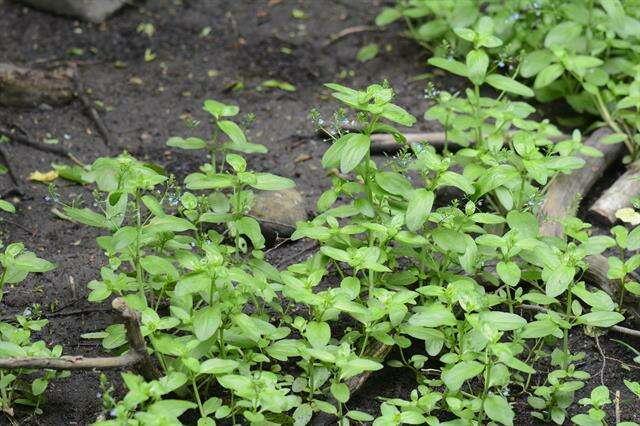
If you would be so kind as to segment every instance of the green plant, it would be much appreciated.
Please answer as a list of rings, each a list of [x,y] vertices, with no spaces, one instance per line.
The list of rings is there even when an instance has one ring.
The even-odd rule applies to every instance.
[[[455,74],[466,75],[452,58],[463,58],[480,44],[489,49],[489,59],[494,67],[532,81],[537,100],[545,102],[564,98],[577,112],[597,115],[617,133],[607,138],[608,143],[625,142],[629,151],[628,162],[637,157],[638,107],[637,70],[631,65],[637,62],[637,54],[633,47],[640,33],[640,9],[635,4],[613,0],[589,1],[567,1],[545,0],[535,1],[483,2],[463,1],[399,0],[396,7],[384,9],[377,18],[378,25],[386,25],[398,19],[404,19],[412,37],[435,54],[430,63],[439,67],[448,62],[448,69]]]
[[[5,285],[15,285],[25,280],[29,273],[42,273],[47,272],[55,268],[55,265],[43,259],[37,257],[35,253],[26,250],[23,243],[13,243],[6,246],[6,248],[0,240],[0,249],[4,248],[4,252],[0,254],[0,301],[2,300],[5,289]]]
[[[210,140],[172,137],[169,146],[206,150],[212,158],[184,180],[184,190],[172,175],[156,165],[140,162],[128,154],[99,159],[82,172],[82,181],[95,183],[93,208],[84,207],[80,199],[63,205],[57,215],[102,230],[97,242],[109,260],[89,286],[91,302],[101,302],[115,294],[141,313],[141,330],[162,376],[150,382],[133,373],[122,374],[128,393],[117,402],[104,383],[105,414],[99,425],[181,424],[186,421],[202,426],[225,422],[258,424],[285,423],[304,425],[321,413],[334,415],[339,423],[373,421],[374,425],[437,424],[445,415],[460,423],[515,424],[516,414],[510,403],[515,390],[529,395],[534,417],[562,424],[577,392],[590,376],[575,367],[584,355],[571,353],[568,336],[575,327],[608,328],[624,320],[619,307],[606,292],[590,289],[579,279],[587,268],[586,257],[616,246],[633,249],[635,234],[614,229],[615,238],[590,235],[589,225],[577,219],[564,219],[562,238],[543,237],[536,214],[550,180],[584,165],[576,154],[600,154],[583,146],[579,132],[553,143],[560,133],[550,122],[532,120],[533,107],[508,96],[532,96],[531,89],[490,69],[487,50],[499,42],[487,20],[467,34],[474,44],[463,62],[435,62],[468,77],[472,86],[462,94],[437,93],[426,116],[441,122],[449,138],[463,149],[438,152],[426,141],[409,145],[397,125],[412,126],[416,118],[393,102],[394,92],[386,83],[356,90],[336,84],[326,85],[347,109],[335,114],[340,122],[351,109],[361,130],[348,132],[338,128],[321,164],[335,175],[330,186],[317,201],[318,217],[298,225],[292,238],[317,240],[319,248],[312,256],[281,271],[266,261],[260,223],[251,214],[253,191],[291,188],[294,181],[271,174],[250,171],[240,152],[263,152],[263,146],[248,142],[239,125],[224,118],[238,115],[238,108],[213,101],[204,102],[215,129]],[[409,400],[383,399],[378,417],[351,408],[351,378],[383,368],[384,348],[394,347],[398,356],[388,364],[412,372],[417,382]],[[371,157],[372,134],[390,133],[403,148],[398,156],[379,163]],[[84,337],[101,339],[104,349],[126,351],[125,325],[118,324]],[[481,95],[485,83],[501,91],[496,100]],[[542,378],[535,368],[544,360],[556,370]],[[595,417],[601,409],[602,399],[589,399]],[[407,351],[415,343],[425,350],[408,358]],[[631,264],[619,278],[628,284]],[[534,308],[533,318],[524,312]]]
[[[3,413],[11,417],[16,414],[15,409],[16,405],[31,407],[36,414],[42,413],[41,405],[44,401],[44,393],[50,381],[59,378],[65,378],[69,376],[69,372],[58,372],[49,370],[43,371],[28,369],[6,370],[0,369],[0,402]],[[24,316],[16,316],[17,325],[12,325],[6,322],[0,322],[0,357],[4,358],[21,357],[40,357],[55,358],[60,357],[62,350],[62,345],[56,345],[51,349],[47,347],[44,341],[31,342],[31,333],[41,331],[48,322],[46,319],[38,320],[29,319]]]

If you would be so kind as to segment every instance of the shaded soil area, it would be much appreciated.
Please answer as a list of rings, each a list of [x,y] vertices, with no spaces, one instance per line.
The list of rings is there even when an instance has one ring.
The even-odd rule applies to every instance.
[[[17,126],[39,141],[53,138],[87,164],[98,157],[126,150],[140,158],[157,163],[181,178],[201,164],[200,156],[168,149],[164,144],[170,136],[205,136],[209,131],[201,105],[206,98],[240,105],[243,114],[256,114],[248,139],[268,146],[269,154],[249,156],[249,166],[258,171],[268,171],[295,179],[312,215],[317,196],[331,184],[319,162],[327,144],[315,136],[309,113],[315,107],[327,119],[338,107],[322,84],[335,81],[357,88],[387,79],[398,94],[396,102],[420,118],[429,104],[423,97],[424,82],[412,78],[425,72],[425,53],[395,31],[358,33],[327,45],[330,36],[347,27],[373,23],[380,2],[362,0],[250,1],[217,0],[149,1],[143,6],[128,6],[103,25],[88,24],[31,10],[9,0],[0,0],[0,62],[35,64],[44,68],[63,63],[75,63],[91,98],[107,107],[97,107],[117,146],[107,147],[78,101],[54,109],[46,106],[31,110],[0,108],[0,125]],[[59,265],[55,271],[32,278],[8,291],[0,305],[3,317],[39,306],[52,321],[40,338],[51,344],[63,344],[66,354],[103,354],[100,344],[80,338],[83,333],[101,330],[118,319],[107,310],[109,304],[97,308],[86,301],[86,284],[97,276],[105,258],[95,243],[96,231],[60,220],[52,214],[47,186],[25,180],[32,171],[49,171],[52,163],[62,159],[13,143],[7,146],[12,168],[21,180],[24,196],[11,195],[19,213],[0,221],[3,242],[24,241],[27,247]],[[50,385],[43,416],[19,420],[21,425],[87,425],[101,413],[99,372],[84,372]],[[373,396],[408,398],[415,382],[410,373],[388,368],[373,377],[349,407],[376,413],[379,403]],[[594,376],[580,396],[599,384],[602,360],[593,338],[576,333],[572,340],[572,350],[587,352],[583,368]],[[622,369],[620,362],[609,360],[602,377],[610,389],[622,391],[623,399],[631,399],[622,379],[640,380],[638,368]],[[285,265],[301,258],[309,241],[282,245],[270,253],[272,262]],[[605,354],[633,365],[631,353],[603,335],[599,341]],[[364,64],[354,60],[359,47],[377,41],[382,47],[380,56]],[[271,78],[292,83],[298,91],[259,90],[260,83]],[[90,190],[76,186],[59,187],[61,197],[90,199]],[[516,400],[517,424],[532,424],[524,395]],[[622,420],[639,419],[637,402],[621,403]],[[432,80],[440,88],[456,89],[460,83],[435,73]],[[7,174],[0,176],[0,194],[14,187]],[[152,38],[138,31],[139,24],[153,24],[156,33]],[[421,118],[414,130],[437,130]],[[292,9],[302,9],[309,19],[294,19]],[[117,371],[107,374],[120,390]],[[156,58],[145,62],[147,48]],[[198,127],[188,125],[200,120]]]

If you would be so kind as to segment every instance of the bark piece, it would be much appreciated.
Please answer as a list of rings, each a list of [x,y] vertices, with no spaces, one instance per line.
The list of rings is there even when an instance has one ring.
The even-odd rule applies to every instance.
[[[99,23],[103,21],[125,4],[127,0],[19,0],[24,3],[41,10],[52,12],[56,14],[72,16],[90,22]]]
[[[541,221],[541,234],[548,236],[562,236],[562,226],[556,219],[561,220],[566,217],[575,216],[578,208],[577,196],[584,196],[610,165],[622,155],[624,148],[623,144],[606,145],[599,143],[602,138],[613,132],[608,128],[601,128],[595,132],[585,141],[585,145],[598,149],[603,153],[603,157],[594,157],[580,156],[587,162],[582,168],[574,171],[570,174],[559,174],[547,189],[547,193],[541,207],[539,214]]]
[[[575,216],[578,206],[576,195],[586,194],[591,187],[603,174],[608,167],[623,154],[625,148],[622,144],[604,145],[600,143],[602,138],[613,132],[607,128],[602,128],[593,133],[584,144],[597,149],[604,153],[603,157],[583,157],[586,163],[584,167],[568,175],[559,174],[549,187],[538,215],[541,224],[540,231],[543,236],[552,237],[562,237],[562,225],[554,220]],[[602,255],[593,255],[586,258],[589,267],[585,273],[585,279],[596,285],[611,296],[614,300],[618,300],[621,291],[620,283],[607,278],[608,262],[606,257]],[[630,319],[640,325],[640,311],[636,300],[629,294],[626,298],[625,308],[631,315]]]
[[[603,220],[611,224],[616,223],[616,212],[623,208],[631,207],[633,198],[640,196],[640,161],[636,161],[628,166],[627,171],[621,176],[606,190],[601,195],[590,208],[590,211]]]
[[[273,241],[279,238],[286,238],[290,237],[296,227],[296,222],[308,220],[304,198],[300,192],[294,189],[286,189],[277,191],[260,191],[255,193],[254,203],[249,214],[257,219],[260,223],[263,234],[269,241]]]
[[[0,63],[0,105],[12,107],[29,108],[38,106],[42,104],[55,105],[60,105],[68,103],[74,99],[74,87],[71,77],[72,71],[68,69],[59,69],[48,72],[23,67],[9,63]]]

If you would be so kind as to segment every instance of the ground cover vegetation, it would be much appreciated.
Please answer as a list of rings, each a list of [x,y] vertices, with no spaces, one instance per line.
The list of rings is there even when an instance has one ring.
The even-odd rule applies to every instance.
[[[428,142],[408,144],[404,135],[417,119],[394,103],[394,90],[385,82],[358,89],[327,83],[340,108],[337,117],[356,116],[355,130],[336,128],[321,164],[334,175],[332,186],[317,199],[317,217],[298,224],[291,238],[315,240],[317,249],[308,259],[282,270],[265,260],[266,242],[257,219],[250,212],[256,191],[280,191],[296,185],[291,179],[249,170],[244,156],[265,154],[266,147],[246,139],[237,107],[208,99],[203,107],[210,117],[211,138],[171,137],[166,144],[174,149],[199,150],[207,161],[180,182],[161,166],[141,161],[126,153],[63,169],[67,178],[95,187],[92,200],[66,200],[51,189],[60,217],[101,230],[96,242],[108,257],[98,279],[90,282],[90,301],[98,303],[116,297],[139,314],[140,332],[144,339],[154,377],[130,372],[121,374],[127,389],[123,398],[114,398],[108,383],[104,383],[104,414],[96,425],[353,424],[372,422],[375,426],[409,424],[514,424],[513,396],[526,394],[531,415],[545,423],[589,425],[624,424],[625,411],[612,417],[606,407],[619,406],[619,389],[596,386],[588,397],[576,401],[575,394],[591,376],[578,366],[586,354],[570,351],[569,336],[576,328],[595,336],[608,332],[639,334],[619,323],[634,322],[626,303],[640,293],[634,271],[640,267],[640,229],[615,226],[610,235],[590,235],[590,225],[575,217],[545,218],[562,224],[561,237],[541,232],[539,211],[551,182],[584,166],[586,159],[603,155],[584,142],[580,130],[565,136],[550,120],[531,118],[536,110],[526,99],[566,99],[576,111],[597,115],[613,131],[605,142],[627,145],[627,162],[637,159],[638,93],[635,39],[640,35],[639,9],[611,0],[584,2],[485,2],[481,8],[474,2],[412,0],[381,12],[379,26],[403,18],[412,36],[435,54],[428,63],[469,80],[463,93],[430,92],[434,103],[424,116],[443,125],[446,144],[439,152]],[[416,385],[409,399],[381,398],[377,415],[349,408],[359,380],[387,365],[414,373]],[[24,404],[39,410],[48,381],[66,376],[62,370],[0,369],[0,396],[5,414]],[[11,360],[60,357],[64,349],[30,341],[31,331],[39,331],[47,322],[19,317],[0,323],[0,356]],[[2,253],[0,286],[17,285],[30,273],[44,273],[55,267],[14,242]],[[84,337],[100,339],[104,348],[120,355],[133,350],[129,328],[121,323]],[[587,257],[607,253],[609,279],[618,281],[620,290],[610,294],[583,279],[590,266]],[[376,162],[370,154],[373,134],[391,134],[401,148],[397,156]],[[640,399],[640,383],[625,381],[628,390]],[[9,215],[14,207],[3,201],[0,206]]]

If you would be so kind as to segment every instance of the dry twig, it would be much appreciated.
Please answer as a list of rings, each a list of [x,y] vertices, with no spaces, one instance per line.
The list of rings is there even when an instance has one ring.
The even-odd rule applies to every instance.
[[[626,335],[640,338],[640,331],[633,329],[621,326],[614,325],[608,328],[610,330],[622,334]],[[545,313],[552,310],[543,306],[526,304],[522,304],[517,306],[525,310],[541,312]],[[563,317],[566,315],[562,313],[556,312],[558,314]]]
[[[86,112],[97,128],[107,148],[112,148],[112,143],[110,133],[104,123],[94,106],[85,94],[83,85],[76,73],[74,77],[75,89],[76,98],[81,102]]]
[[[40,143],[16,132],[12,132],[7,128],[0,126],[0,135],[8,138],[13,142],[21,144],[40,151],[53,154],[63,158],[69,159],[81,166],[82,162],[70,152],[61,147]]]
[[[602,358],[602,366],[599,373],[600,377],[601,384],[605,387],[604,377],[604,373],[606,366],[607,357],[604,352],[601,346],[599,341],[599,337],[595,334],[594,338],[599,352]]]
[[[383,31],[382,29],[376,26],[358,25],[360,26],[355,26],[346,28],[334,34],[330,35],[328,40],[322,45],[323,48],[327,47],[345,37],[351,35],[366,32],[376,32]]]
[[[129,309],[126,303],[121,299],[115,299],[112,304],[113,309],[117,311],[124,320],[127,338],[130,348],[128,354],[112,357],[99,357],[95,358],[80,356],[64,356],[57,358],[34,358],[30,357],[20,358],[0,358],[0,369],[15,369],[19,368],[36,369],[69,370],[100,369],[123,368],[136,365],[146,380],[153,380],[157,378],[158,374],[148,354],[146,344],[140,330],[140,319],[138,313]]]

